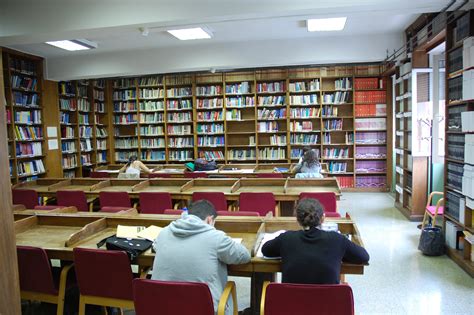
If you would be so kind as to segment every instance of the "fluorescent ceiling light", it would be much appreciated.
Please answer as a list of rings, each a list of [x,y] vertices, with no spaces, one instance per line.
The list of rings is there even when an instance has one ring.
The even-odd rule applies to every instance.
[[[63,49],[70,51],[85,50],[90,49],[97,48],[97,44],[93,42],[83,39],[75,39],[73,40],[68,40],[54,41],[46,42],[47,44]]]
[[[211,38],[211,36],[210,32],[207,32],[203,29],[199,27],[199,28],[180,29],[176,30],[168,30],[167,32],[174,36],[180,40],[188,40],[203,39],[207,39]]]
[[[347,18],[345,17],[338,17],[340,18],[336,18],[314,19],[308,19],[307,22],[307,28],[309,32],[320,31],[340,31],[344,29]]]

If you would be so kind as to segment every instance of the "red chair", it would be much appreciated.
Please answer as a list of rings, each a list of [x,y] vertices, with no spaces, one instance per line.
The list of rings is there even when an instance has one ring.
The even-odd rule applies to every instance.
[[[102,212],[117,212],[125,210],[132,208],[130,198],[127,192],[100,192],[99,197],[100,207]]]
[[[92,213],[93,207],[93,202],[88,203],[88,201],[84,191],[76,190],[72,190],[62,191],[60,190],[56,192],[57,204],[61,206],[74,206],[80,211],[85,211],[83,212],[91,211]]]
[[[110,178],[110,174],[107,172],[95,171],[91,171],[90,173],[90,177],[93,178]]]
[[[133,290],[135,309],[136,315],[153,315],[157,314],[164,315],[188,314],[199,315],[214,315],[214,305],[211,293],[207,284],[194,282],[178,282],[137,279],[133,281]],[[237,315],[238,304],[236,294],[235,283],[229,280],[221,296],[217,309],[217,315],[224,315],[227,301],[231,294],[233,302],[234,307],[233,314]]]
[[[193,203],[195,201],[202,200],[206,200],[210,202],[215,207],[216,211],[226,211],[228,208],[226,199],[224,193],[220,192],[194,192],[192,196]]]
[[[323,206],[326,217],[340,217],[340,215],[337,211],[337,205],[336,194],[332,192],[315,192],[313,193],[301,193],[299,196],[299,200],[301,200],[305,198],[310,198],[318,200],[321,204]]]
[[[206,178],[208,177],[207,173],[203,172],[184,172],[184,177],[187,178]]]
[[[436,217],[439,216],[443,217],[444,213],[444,200],[443,196],[444,196],[443,192],[431,192],[428,199],[425,209],[425,211],[422,223],[422,227],[421,229],[423,230],[428,221],[429,217],[431,220],[431,224],[433,227],[436,226]],[[434,196],[439,196],[441,197],[436,204],[437,205],[431,205],[432,200]]]
[[[261,216],[265,216],[270,211],[274,216],[280,213],[273,193],[260,193],[242,192],[239,196],[239,211],[258,212]]]
[[[170,215],[181,215],[183,211],[184,210],[176,209],[168,209],[164,210],[163,214]]]
[[[80,293],[79,310],[79,315],[84,315],[86,304],[124,308],[130,309],[134,309],[132,288],[133,274],[131,268],[130,261],[126,253],[122,251],[109,251],[97,249],[90,249],[75,247],[73,251],[76,275]]]
[[[39,199],[38,194],[35,190],[29,189],[12,189],[12,194],[13,204],[15,205],[20,204],[24,205],[26,209],[34,209],[36,205],[37,207],[38,205],[38,201]]]
[[[34,210],[44,210],[48,211],[52,210],[59,209],[63,208],[63,206],[55,205],[44,205],[42,206],[36,206],[35,205]]]
[[[337,315],[354,315],[354,301],[351,287],[347,285],[324,285],[302,284],[274,283],[265,282],[263,287],[260,315],[277,315],[300,314]]]
[[[217,211],[218,216],[259,216],[261,215],[257,212],[249,211]]]
[[[256,177],[259,178],[283,178],[283,174],[279,173],[256,173]]]
[[[65,295],[67,284],[68,273],[73,265],[68,265],[62,268],[59,278],[53,276],[53,271],[45,249],[27,246],[17,246],[18,267],[19,271],[20,289],[21,298],[25,300],[32,300],[55,304],[57,304],[57,315],[63,315]]]
[[[163,214],[165,209],[173,209],[172,201],[170,193],[166,192],[143,192],[139,194],[140,213],[151,214]]]
[[[148,178],[172,178],[171,174],[167,173],[150,173],[149,175],[148,173]]]

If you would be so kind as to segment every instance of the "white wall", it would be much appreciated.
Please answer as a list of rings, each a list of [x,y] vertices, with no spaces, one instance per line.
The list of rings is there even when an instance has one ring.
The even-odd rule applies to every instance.
[[[316,40],[298,39],[282,41],[261,41],[238,43],[209,45],[204,43],[184,48],[166,47],[168,48],[127,51],[103,54],[93,54],[80,56],[49,58],[46,63],[46,77],[51,80],[68,80],[85,78],[123,76],[147,74],[207,70],[214,67],[218,70],[227,69],[293,65],[368,62],[380,61],[385,58],[387,48],[390,52],[402,46],[402,36],[398,34],[386,35],[355,36],[345,37],[334,37],[322,40]]]

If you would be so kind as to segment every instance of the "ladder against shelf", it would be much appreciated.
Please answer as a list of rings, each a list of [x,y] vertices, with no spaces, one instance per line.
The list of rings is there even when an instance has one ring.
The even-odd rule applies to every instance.
[[[445,188],[444,186],[445,209],[444,222],[447,253],[455,262],[474,278],[474,253],[473,249],[474,217],[474,144],[473,126],[474,122],[473,84],[472,69],[474,65],[474,9],[459,15],[447,25],[446,51],[446,78],[447,82],[446,91],[448,103],[446,107]]]
[[[10,177],[12,183],[34,179],[46,175],[45,162],[45,153],[47,151],[44,140],[44,122],[43,77],[42,58],[4,48],[2,48],[2,58],[4,73],[4,84],[6,104],[7,124],[7,129],[8,147],[8,154],[10,158]]]

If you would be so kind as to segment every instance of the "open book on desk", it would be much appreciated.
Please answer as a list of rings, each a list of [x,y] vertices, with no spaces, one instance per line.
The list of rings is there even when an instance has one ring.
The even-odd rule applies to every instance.
[[[263,245],[267,242],[274,239],[284,232],[286,232],[286,230],[281,230],[271,233],[265,233],[261,241],[257,252],[256,257],[266,259],[280,259],[280,257],[267,257],[263,255],[262,250]]]
[[[117,227],[116,236],[122,238],[138,238],[147,239],[151,241],[154,241],[163,228],[152,225],[146,228],[143,226],[128,226],[118,225]]]

